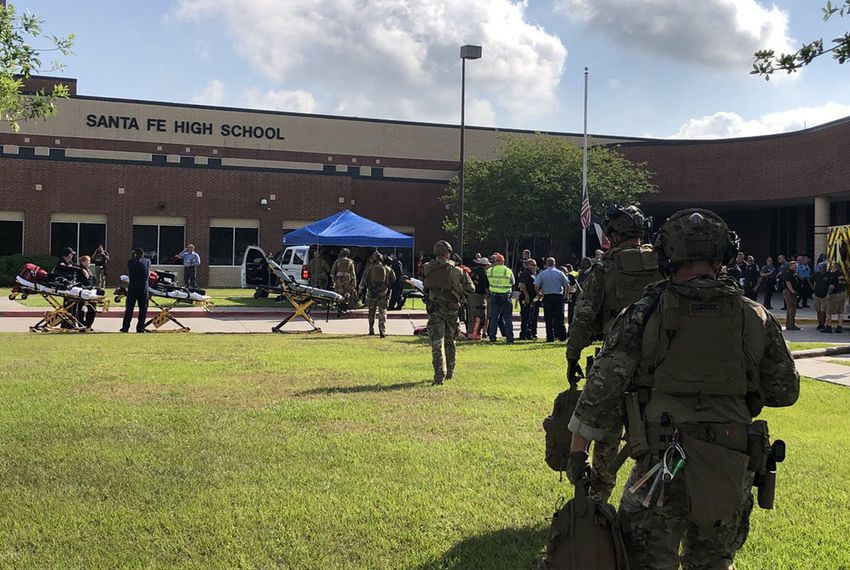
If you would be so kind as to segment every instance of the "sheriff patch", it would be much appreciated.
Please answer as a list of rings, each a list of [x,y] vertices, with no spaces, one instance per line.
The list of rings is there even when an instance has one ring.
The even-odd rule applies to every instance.
[[[689,310],[688,314],[691,316],[706,317],[719,317],[721,314],[720,302],[710,302],[691,301],[689,304]]]

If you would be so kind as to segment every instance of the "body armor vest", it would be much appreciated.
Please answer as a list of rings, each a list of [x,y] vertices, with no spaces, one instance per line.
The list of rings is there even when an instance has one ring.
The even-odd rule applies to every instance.
[[[387,282],[387,268],[381,263],[374,263],[370,269],[369,274],[368,285],[371,292],[381,292],[386,291],[388,287]]]
[[[424,287],[430,290],[452,290],[451,275],[454,268],[449,262],[444,263],[430,262],[425,268]]]
[[[350,258],[339,258],[336,262],[336,267],[335,272],[338,276],[338,274],[350,274],[354,272],[354,264]]]
[[[748,391],[758,390],[758,381],[755,364],[746,352],[744,343],[745,325],[743,302],[740,295],[710,295],[710,290],[697,297],[687,296],[668,287],[661,295],[658,307],[648,321],[643,333],[642,358],[639,370],[638,385],[674,395],[715,395],[744,397]]]
[[[603,335],[607,336],[613,321],[623,309],[641,298],[647,285],[662,279],[658,269],[658,259],[651,245],[646,244],[612,252],[611,261],[606,264],[604,282],[605,292],[600,319],[600,325]]]

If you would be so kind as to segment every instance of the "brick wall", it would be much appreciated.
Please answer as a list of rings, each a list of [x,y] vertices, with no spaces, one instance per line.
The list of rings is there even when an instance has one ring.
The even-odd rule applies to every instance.
[[[769,207],[783,200],[789,203],[810,203],[814,196],[850,192],[850,163],[846,159],[846,149],[850,147],[850,121],[842,121],[807,131],[739,140],[633,143],[620,146],[620,150],[628,159],[646,162],[660,193],[646,198],[646,204],[678,203],[683,204],[704,204],[737,202]]]
[[[133,216],[178,216],[186,218],[186,239],[195,244],[205,263],[198,274],[202,283],[207,283],[206,255],[209,250],[209,224],[211,218],[260,219],[260,245],[271,252],[280,249],[282,221],[286,219],[319,219],[343,209],[349,209],[386,225],[416,225],[418,239],[430,244],[444,236],[440,228],[445,209],[437,199],[444,187],[440,184],[359,179],[344,175],[302,174],[283,172],[24,159],[5,156],[0,159],[0,210],[25,211],[25,248],[29,254],[49,251],[51,213],[107,215],[107,243],[115,261],[119,262],[131,251]],[[269,199],[272,194],[277,198],[264,206],[259,205],[262,198]],[[34,190],[36,183],[41,185],[41,191]]]

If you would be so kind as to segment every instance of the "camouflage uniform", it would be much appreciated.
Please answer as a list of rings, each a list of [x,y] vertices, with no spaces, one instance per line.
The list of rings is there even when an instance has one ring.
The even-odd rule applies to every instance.
[[[799,378],[777,322],[762,306],[746,298],[732,281],[703,277],[680,283],[658,283],[639,301],[628,308],[614,321],[603,348],[591,370],[569,427],[578,436],[597,441],[617,441],[624,427],[626,393],[634,390],[647,370],[646,351],[661,330],[658,322],[664,318],[667,304],[659,303],[665,294],[686,300],[717,299],[740,299],[742,330],[742,356],[728,362],[728,368],[753,369],[746,381],[757,383],[757,392],[764,405],[777,407],[793,405],[799,394]],[[666,486],[664,503],[659,507],[653,499],[650,508],[643,507],[638,497],[625,490],[620,506],[620,524],[632,568],[689,568],[732,568],[736,552],[746,540],[753,501],[751,490],[753,473],[741,468],[743,499],[733,512],[709,527],[697,525],[701,514],[694,509],[687,494],[687,462],[682,475]],[[753,413],[743,396],[707,394],[678,395],[653,388],[643,412],[647,426],[664,418],[667,409],[674,409],[675,426],[685,429],[705,429],[710,425],[751,425]],[[660,459],[657,449],[638,457],[625,488],[630,487]],[[725,332],[702,328],[709,333],[721,338]]]
[[[333,279],[334,291],[345,297],[350,298],[350,308],[354,308],[353,305],[356,304],[356,276],[354,263],[348,256],[349,250],[343,249],[338,258],[333,264],[331,268],[331,275]]]
[[[434,384],[442,384],[444,379],[451,379],[455,366],[455,338],[457,334],[460,303],[464,296],[474,292],[474,287],[468,275],[455,266],[454,262],[443,258],[439,258],[426,264],[424,268],[425,284],[425,293],[427,302],[428,318],[427,328],[431,345],[434,374]],[[428,287],[434,276],[443,271],[448,273],[448,288]]]
[[[361,291],[366,290],[368,294],[368,311],[369,334],[373,336],[375,317],[377,312],[379,333],[381,337],[385,337],[386,327],[386,313],[389,297],[389,288],[396,279],[394,271],[382,263],[380,256],[373,256],[370,266],[365,270],[361,285]]]
[[[606,252],[600,261],[591,266],[575,305],[573,321],[570,325],[566,352],[567,360],[578,360],[583,350],[601,335],[604,339],[613,320],[624,307],[606,298],[606,278],[613,272],[617,271],[616,261],[619,256],[651,251],[651,246],[631,246],[615,247]],[[616,483],[616,476],[610,473],[605,467],[611,464],[618,451],[618,443],[598,442],[594,446],[593,453],[594,475],[597,480],[594,489],[598,496],[605,498],[609,497]],[[655,271],[648,277],[639,278],[638,282],[641,289],[650,283],[661,279],[661,274]],[[609,290],[612,279],[608,278]]]
[[[328,274],[330,270],[328,264],[317,254],[315,254],[308,264],[310,273],[309,286],[326,289],[328,285]]]

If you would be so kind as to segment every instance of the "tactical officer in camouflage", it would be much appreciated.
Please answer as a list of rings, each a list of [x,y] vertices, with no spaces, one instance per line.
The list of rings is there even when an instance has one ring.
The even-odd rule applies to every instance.
[[[389,296],[390,286],[396,279],[394,271],[383,263],[383,255],[376,250],[371,256],[360,285],[361,298],[365,297],[365,293],[368,293],[368,311],[369,335],[375,335],[374,327],[376,312],[378,319],[378,326],[380,337],[384,339],[386,332],[386,313]]]
[[[433,245],[436,259],[424,265],[424,293],[427,306],[428,318],[427,328],[431,346],[434,372],[433,385],[441,385],[445,379],[452,379],[455,366],[455,339],[458,329],[459,310],[464,297],[475,291],[471,280],[465,272],[455,266],[454,262],[449,259],[453,250],[448,242],[442,240]]]
[[[346,309],[350,309],[355,308],[356,302],[356,275],[353,261],[349,257],[351,251],[347,248],[342,248],[337,259],[331,267],[331,276],[333,280],[334,291],[346,298]]]
[[[614,319],[625,307],[641,298],[646,286],[661,279],[656,255],[651,245],[642,243],[646,216],[635,206],[622,207],[615,205],[606,209],[604,231],[612,246],[589,270],[575,305],[567,343],[567,373],[569,384],[576,384],[583,375],[579,362],[582,350],[597,338],[603,338],[607,334]],[[615,485],[616,479],[605,467],[613,460],[618,451],[616,444],[601,442],[594,445],[594,478],[598,478],[593,489],[600,498],[608,499]]]
[[[748,538],[754,472],[764,473],[768,438],[766,421],[753,421],[763,406],[781,407],[795,404],[799,394],[799,377],[776,320],[759,304],[744,297],[732,279],[716,277],[721,267],[734,259],[738,240],[719,216],[710,211],[694,209],[677,212],[663,226],[655,242],[662,268],[670,278],[647,290],[643,298],[626,309],[613,323],[602,350],[596,360],[568,427],[574,433],[567,473],[572,482],[580,480],[588,474],[587,453],[589,440],[615,442],[626,424],[628,450],[636,462],[620,503],[619,520],[631,568],[734,568],[734,556]]]

